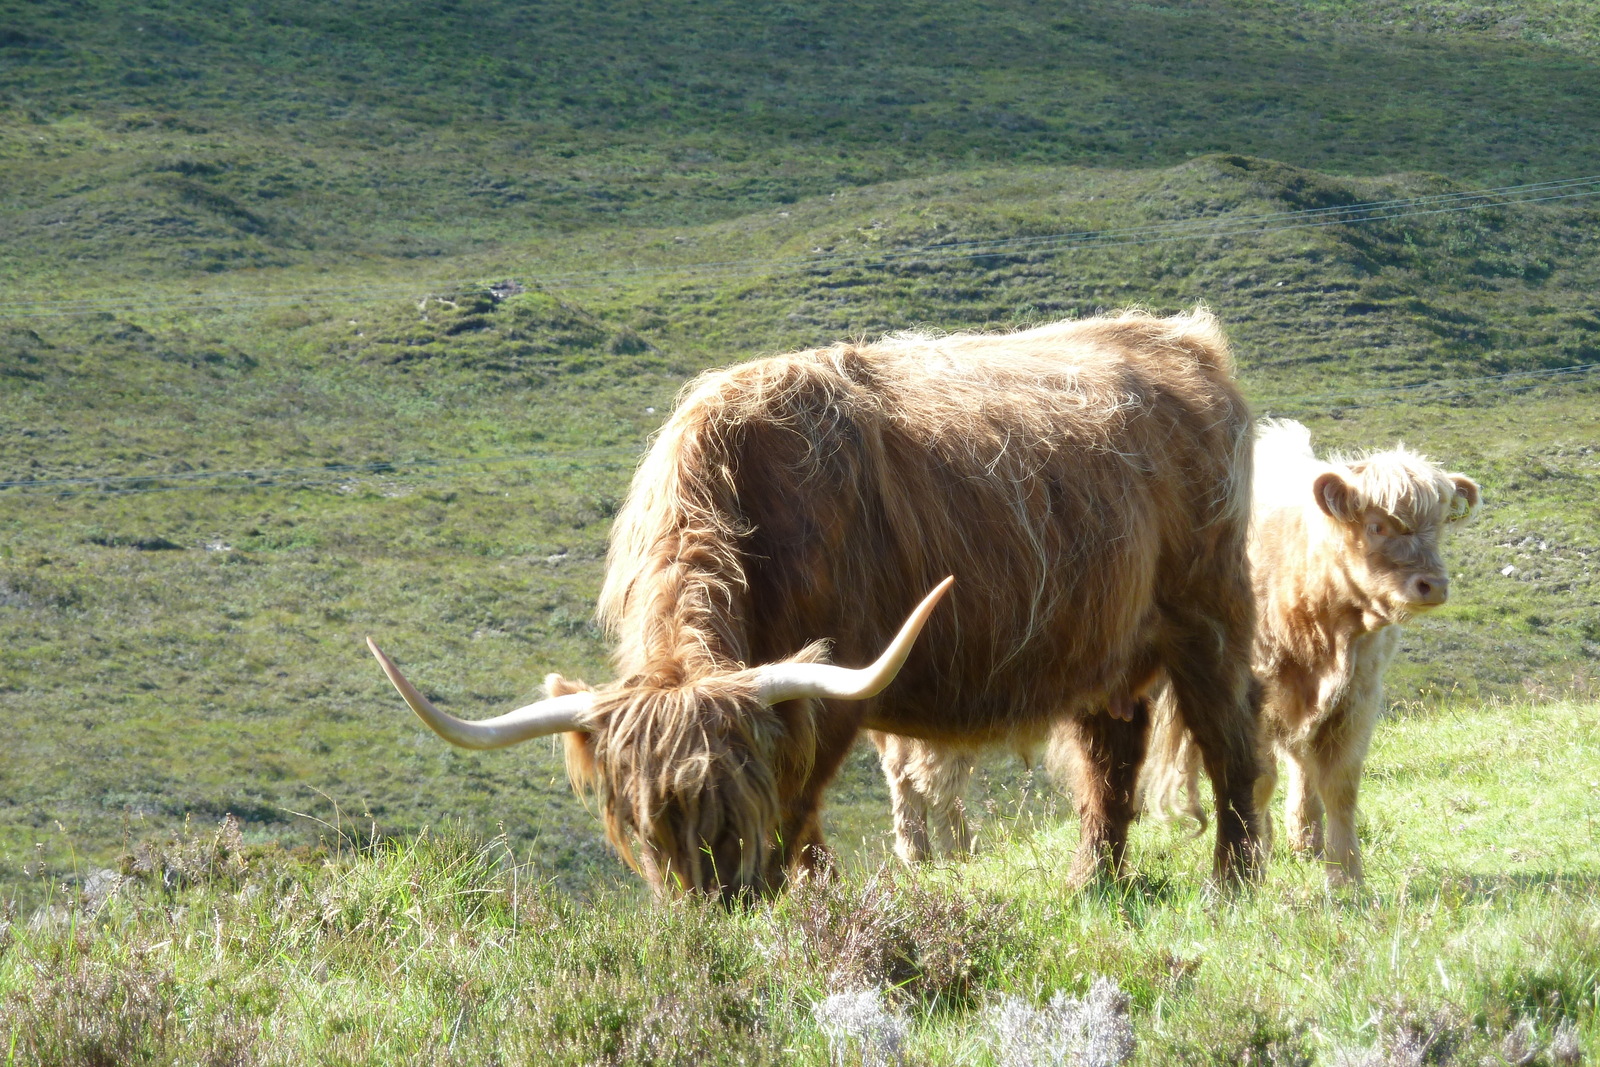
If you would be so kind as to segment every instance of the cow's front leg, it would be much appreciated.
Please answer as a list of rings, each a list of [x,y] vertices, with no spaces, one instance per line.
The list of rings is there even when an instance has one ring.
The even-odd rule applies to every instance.
[[[1150,717],[1147,701],[1137,701],[1130,719],[1124,721],[1103,712],[1071,717],[1062,727],[1074,750],[1074,795],[1080,819],[1080,843],[1068,876],[1069,884],[1081,887],[1100,875],[1121,875],[1129,828],[1133,818],[1136,784],[1148,740]]]

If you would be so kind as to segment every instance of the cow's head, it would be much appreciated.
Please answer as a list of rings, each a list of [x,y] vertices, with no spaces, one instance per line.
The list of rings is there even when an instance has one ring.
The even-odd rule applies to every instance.
[[[1441,605],[1448,599],[1449,577],[1440,552],[1441,535],[1449,525],[1469,519],[1478,509],[1481,494],[1477,483],[1464,475],[1444,472],[1419,455],[1402,449],[1370,455],[1319,475],[1312,485],[1317,506],[1333,522],[1344,542],[1341,564],[1380,622],[1398,622]]]
[[[568,773],[577,787],[591,787],[599,798],[608,836],[620,855],[659,891],[703,891],[731,898],[775,889],[801,842],[784,842],[784,834],[803,832],[806,813],[791,810],[810,774],[816,748],[817,699],[861,700],[874,696],[893,680],[936,604],[954,581],[947,578],[920,603],[876,663],[854,671],[822,662],[820,645],[787,660],[666,686],[627,678],[595,689],[554,674],[547,676],[545,699],[495,718],[468,722],[442,712],[418,692],[369,637],[368,644],[397,690],[425,724],[450,743],[471,748],[497,748],[556,733],[565,734]]]

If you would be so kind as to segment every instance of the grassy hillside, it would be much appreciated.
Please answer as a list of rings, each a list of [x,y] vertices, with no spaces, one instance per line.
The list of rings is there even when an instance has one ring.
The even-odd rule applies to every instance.
[[[543,860],[450,831],[367,849],[297,857],[244,844],[230,823],[139,847],[80,893],[61,893],[36,927],[0,926],[0,1044],[15,1061],[72,1065],[114,1062],[265,1064],[290,1063],[1000,1063],[1121,1062],[1050,1059],[1049,1044],[1072,1038],[1061,1022],[1028,1017],[1056,994],[1091,999],[1088,1030],[1104,1050],[1133,1048],[1133,1064],[1576,1064],[1600,1051],[1600,839],[1594,819],[1571,819],[1572,810],[1594,810],[1600,712],[1590,704],[1502,705],[1438,720],[1404,719],[1379,736],[1367,788],[1369,887],[1329,896],[1318,868],[1279,856],[1258,891],[1222,898],[1202,888],[1210,847],[1177,828],[1138,828],[1129,882],[1075,895],[1058,882],[1075,834],[1027,805],[1016,822],[991,821],[991,851],[979,861],[947,869],[870,869],[832,883],[802,885],[775,902],[728,910],[692,901],[643,908],[637,886],[603,890],[580,902],[553,887]],[[827,996],[888,989],[877,1011],[818,1013]],[[1096,979],[1112,978],[1126,997],[1092,998]]]
[[[404,836],[451,818],[541,856],[567,891],[617,876],[548,746],[485,756],[449,751],[422,734],[367,658],[360,638],[375,633],[445,707],[474,716],[530,695],[547,669],[605,680],[605,651],[589,619],[607,529],[637,455],[683,381],[701,368],[764,352],[901,328],[1003,327],[1138,302],[1164,311],[1210,302],[1234,336],[1244,385],[1262,411],[1305,418],[1330,446],[1386,446],[1401,437],[1484,482],[1486,514],[1457,539],[1453,604],[1413,628],[1391,693],[1416,711],[1457,701],[1594,692],[1600,633],[1596,395],[1589,374],[1521,375],[1600,363],[1598,197],[1435,200],[1485,188],[1600,173],[1600,10],[1592,3],[1038,5],[429,4],[113,5],[0,3],[0,705],[12,730],[0,762],[0,892],[36,897],[22,864],[111,859],[125,840],[234,812],[248,840],[314,841],[331,821]],[[835,792],[835,835],[873,855],[888,823],[870,759],[858,755]],[[1318,218],[1302,213],[1378,202],[1401,206]],[[1134,228],[1127,240],[1060,239]]]
[[[996,3],[660,4],[629,0],[599,4],[292,2],[253,6],[14,1],[0,8],[0,105],[6,108],[0,151],[8,284],[81,287],[82,271],[139,277],[356,262],[375,254],[437,263],[542,232],[701,222],[864,185],[1001,165],[1075,164],[1119,168],[1167,167],[1204,152],[1238,152],[1330,172],[1372,174],[1425,170],[1492,184],[1600,172],[1600,81],[1591,4],[1272,5],[1248,2],[1048,5],[1029,0]]]

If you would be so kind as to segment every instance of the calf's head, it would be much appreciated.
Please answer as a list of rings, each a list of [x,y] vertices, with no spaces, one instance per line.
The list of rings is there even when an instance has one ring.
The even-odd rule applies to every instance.
[[[546,679],[545,699],[489,720],[464,721],[437,709],[368,638],[368,644],[395,688],[426,725],[452,744],[473,748],[496,748],[555,733],[565,734],[568,773],[575,786],[597,794],[608,837],[621,856],[659,892],[701,891],[729,898],[776,889],[800,842],[785,842],[784,834],[801,832],[810,812],[793,810],[811,773],[818,732],[819,699],[858,700],[873,697],[894,679],[931,612],[954,580],[948,578],[921,601],[876,663],[855,671],[821,662],[819,645],[786,660],[669,685],[654,684],[649,677],[625,679],[594,689],[552,673]]]
[[[1441,537],[1450,525],[1470,519],[1478,509],[1481,494],[1477,483],[1465,475],[1445,472],[1421,456],[1402,448],[1339,464],[1315,478],[1312,489],[1318,507],[1332,522],[1342,545],[1339,564],[1360,593],[1366,609],[1380,623],[1398,622],[1441,605],[1448,599],[1449,576],[1441,555]]]

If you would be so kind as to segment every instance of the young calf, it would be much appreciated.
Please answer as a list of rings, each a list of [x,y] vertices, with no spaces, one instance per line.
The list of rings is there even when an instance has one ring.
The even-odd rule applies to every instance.
[[[1135,789],[1149,721],[1149,693],[1157,684],[1159,675],[1150,675],[1135,691],[1111,697],[1097,715],[1063,719],[1051,730],[1046,764],[1054,778],[1071,784],[1083,824],[1101,828],[1115,855],[1123,846],[1127,824],[1136,816]],[[868,735],[876,746],[890,794],[896,853],[907,864],[970,853],[976,842],[966,820],[964,799],[982,749],[871,731]],[[1040,755],[1040,746],[1012,746],[1017,755],[1031,765]],[[1092,780],[1096,775],[1107,779],[1103,784]],[[1198,782],[1199,761],[1193,771]],[[1177,733],[1187,744],[1187,733]]]
[[[1312,451],[1308,430],[1299,423],[1267,421],[1258,429],[1250,552],[1258,613],[1252,665],[1262,688],[1262,773],[1255,792],[1266,841],[1272,832],[1267,806],[1277,785],[1276,754],[1287,766],[1286,822],[1289,844],[1296,852],[1323,857],[1332,883],[1360,882],[1362,875],[1355,815],[1360,773],[1382,702],[1382,674],[1398,647],[1400,624],[1445,602],[1449,583],[1439,546],[1446,528],[1475,514],[1480,498],[1479,485],[1464,475],[1449,473],[1405,448],[1319,462]],[[1200,760],[1163,701],[1158,701],[1144,784],[1146,806],[1159,813],[1179,809],[1199,815],[1194,789]]]

